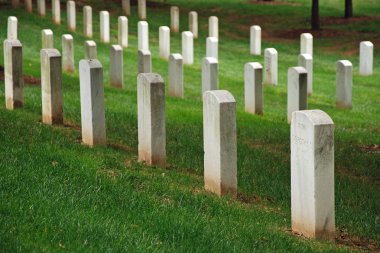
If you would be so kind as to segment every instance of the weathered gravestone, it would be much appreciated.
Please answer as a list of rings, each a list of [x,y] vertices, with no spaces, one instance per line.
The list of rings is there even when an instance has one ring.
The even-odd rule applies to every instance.
[[[74,43],[72,35],[68,34],[64,34],[63,36],[62,34],[62,60],[63,70],[66,72],[73,72],[75,71],[74,52]]]
[[[189,31],[193,33],[193,37],[196,38],[198,38],[198,16],[197,12],[193,11],[189,12]]]
[[[301,43],[300,50],[300,54],[308,54],[312,56],[313,56],[313,38],[312,34],[308,33],[302,33],[300,37],[300,45]]]
[[[292,119],[292,114],[294,111],[305,110],[307,109],[307,72],[305,68],[301,67],[293,67],[288,69],[288,94],[287,98],[288,98],[287,104],[288,110],[288,123],[290,123]]]
[[[85,41],[84,45],[85,49],[85,54],[84,58],[87,59],[96,59],[97,57],[97,47],[95,41]]]
[[[37,6],[38,14],[41,16],[45,16],[46,14],[46,7],[45,0],[37,0]]]
[[[149,50],[149,36],[148,23],[145,21],[139,21],[138,24],[138,50]]]
[[[213,57],[217,59],[218,59],[218,39],[214,37],[208,37],[206,40],[206,57]]]
[[[340,108],[344,108],[351,109],[352,107],[352,64],[350,61],[346,60],[341,60],[336,63],[336,107]]]
[[[119,88],[124,88],[123,75],[123,48],[119,45],[112,45],[110,48],[110,82],[111,86]]]
[[[160,57],[164,59],[168,59],[170,54],[170,31],[169,27],[165,26],[160,26],[159,29],[159,53]]]
[[[79,64],[80,76],[80,88],[81,110],[82,137],[82,141],[86,144],[90,146],[102,145],[106,144],[106,132],[105,117],[104,98],[103,75],[103,69],[101,63],[95,59],[91,59],[89,60],[81,60]]]
[[[130,8],[131,10],[130,4],[130,0],[122,0],[122,8],[124,15],[129,16],[130,16],[130,11],[131,13]]]
[[[60,0],[52,0],[52,17],[53,23],[58,24],[62,23],[61,22],[61,19]]]
[[[176,6],[172,6],[170,9],[171,21],[171,25],[170,27],[173,32],[179,32],[179,8]]]
[[[110,29],[109,16],[109,12],[107,11],[101,11],[100,14],[100,41],[104,43],[109,43],[110,41]]]
[[[236,128],[236,103],[232,94],[224,90],[206,91],[203,96],[203,122],[204,144],[204,173],[205,189],[214,193],[220,196],[228,194],[235,196],[237,195],[237,151]]]
[[[209,17],[209,36],[207,37],[214,37],[218,39],[219,39],[218,22],[218,18],[216,16],[213,16]]]
[[[138,73],[151,73],[152,71],[152,65],[151,54],[149,50],[139,50],[138,53]]]
[[[250,53],[253,55],[261,55],[261,27],[256,25],[250,27]]]
[[[305,68],[307,71],[307,91],[308,95],[311,95],[312,93],[313,73],[313,59],[311,55],[307,54],[300,54],[298,58],[298,65]]]
[[[165,166],[166,160],[166,139],[165,116],[165,92],[164,81],[160,75],[153,73],[143,73],[138,75],[137,83],[138,83],[137,91],[138,105],[138,156],[140,161],[144,161],[150,165],[156,165]]]
[[[140,20],[145,20],[146,18],[146,0],[138,0],[138,16]]]
[[[84,36],[88,38],[92,38],[93,34],[92,17],[92,10],[91,6],[84,6],[83,9],[83,30]]]
[[[9,18],[8,16],[7,33],[7,39],[12,40],[12,39],[17,40],[18,38],[18,19],[16,17],[12,16],[10,16]]]
[[[124,16],[120,16],[118,19],[118,41],[119,45],[125,48],[129,47],[128,46],[128,18]]]
[[[292,230],[307,237],[321,239],[334,239],[335,229],[334,181],[334,124],[332,120],[325,112],[318,110],[311,110],[307,111],[294,111],[291,126],[291,210]]]
[[[193,39],[193,35],[191,32],[187,31],[183,32],[182,33],[182,49],[183,63],[185,64],[192,65],[194,60],[194,50]]]
[[[261,64],[257,62],[251,62],[246,64],[245,65],[245,74],[244,72],[245,80],[245,111],[254,114],[263,115],[263,68]]]
[[[264,50],[265,73],[265,83],[271,85],[277,85],[278,83],[278,54],[276,49],[272,48],[268,48]]]
[[[368,41],[362,41],[360,44],[360,64],[359,62],[360,67],[359,71],[361,75],[372,75],[373,73],[373,56],[374,46],[372,42]]]
[[[5,91],[5,95],[6,109],[11,110],[23,106],[24,99],[23,98],[23,90],[24,82],[23,75],[22,52],[22,46],[20,41],[14,39],[10,40],[5,40],[3,45],[4,51],[4,69]]]
[[[218,90],[218,60],[214,58],[210,57],[204,57],[202,61],[202,97],[204,93],[205,92],[211,90]]]
[[[61,55],[57,49],[50,48],[48,49],[41,49],[40,53],[41,61],[41,81],[42,103],[42,119],[43,123],[52,125],[53,124],[63,124],[63,103],[62,80],[62,70]]]
[[[169,96],[177,97],[182,98],[184,97],[183,76],[183,57],[179,54],[171,54],[169,57],[169,87],[168,92]]]
[[[53,31],[49,29],[46,29],[42,30],[42,49],[49,48],[54,48],[53,43]]]
[[[75,31],[76,29],[76,9],[75,2],[73,1],[67,1],[67,17],[68,27],[69,31]]]

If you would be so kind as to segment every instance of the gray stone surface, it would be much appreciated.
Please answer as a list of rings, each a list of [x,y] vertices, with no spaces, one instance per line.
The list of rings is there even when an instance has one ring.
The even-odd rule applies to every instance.
[[[45,16],[46,14],[46,5],[45,0],[37,0],[37,10],[39,15],[41,16]]]
[[[278,83],[278,54],[276,49],[272,48],[266,48],[264,51],[265,71],[265,84],[272,85],[277,85]]]
[[[246,64],[245,65],[245,74],[244,72],[245,80],[245,111],[254,114],[263,115],[263,68],[261,64],[257,62],[251,62]]]
[[[192,11],[190,12],[189,13],[189,31],[193,33],[193,38],[198,38],[198,16],[197,12],[193,11]]]
[[[123,48],[119,45],[112,45],[110,48],[110,82],[111,86],[119,88],[124,88],[123,75]]]
[[[165,26],[160,26],[159,29],[159,51],[160,57],[164,59],[168,59],[170,54],[170,31],[169,27]]]
[[[152,65],[151,54],[149,50],[139,50],[138,53],[138,73],[151,73],[152,71]]]
[[[3,49],[4,47],[4,69],[5,91],[5,97],[6,107],[9,111],[19,107],[22,107],[24,102],[23,95],[23,90],[24,82],[23,75],[22,52],[22,46],[19,40],[4,40]]]
[[[12,39],[17,40],[18,38],[18,21],[16,17],[12,16],[10,16],[9,18],[8,16],[7,33],[7,39],[12,40]]]
[[[204,173],[205,189],[214,193],[220,196],[228,194],[235,196],[237,195],[237,151],[236,128],[236,103],[232,94],[224,90],[206,91],[203,96],[203,125],[204,147]]]
[[[140,20],[146,20],[147,16],[146,9],[146,0],[138,0],[138,16]]]
[[[60,0],[52,0],[52,17],[53,23],[58,24],[62,23],[61,22],[61,11]]]
[[[334,170],[334,124],[332,120],[325,112],[318,110],[312,110],[308,111],[297,111],[293,113],[293,118],[291,126],[291,210],[292,230],[297,233],[310,238],[325,239],[335,240]]]
[[[46,29],[42,30],[42,49],[50,48],[54,48],[53,43],[53,31],[49,29]]]
[[[209,17],[209,36],[207,37],[214,37],[218,39],[219,39],[219,33],[218,18],[216,16],[213,16]]]
[[[66,72],[74,72],[75,70],[74,51],[74,43],[72,35],[68,34],[64,34],[63,36],[62,34],[62,62],[63,70]]]
[[[171,25],[170,27],[171,31],[176,32],[174,33],[179,32],[179,8],[176,6],[172,6],[170,9],[171,21]]]
[[[288,92],[287,101],[288,123],[290,123],[292,119],[292,114],[294,111],[305,110],[307,109],[307,72],[305,68],[301,67],[293,67],[288,69]]]
[[[63,102],[62,79],[62,61],[61,56],[58,50],[50,48],[51,49],[41,49],[40,53],[41,61],[41,81],[42,103],[42,119],[43,123],[52,125],[53,124],[63,124]]]
[[[139,21],[138,24],[138,50],[149,50],[149,27],[147,22],[145,21]]]
[[[182,49],[183,63],[185,64],[192,65],[194,61],[194,48],[193,35],[191,32],[187,31],[183,32],[182,33]]]
[[[169,90],[168,92],[169,96],[177,97],[182,98],[184,97],[183,75],[183,57],[179,54],[171,54],[169,58]]]
[[[124,16],[120,16],[119,18],[118,16],[118,44],[124,48],[127,48],[128,46],[128,18]]]
[[[359,73],[362,75],[372,75],[373,73],[373,58],[374,46],[372,42],[368,41],[362,41],[360,44],[360,48]]]
[[[300,37],[300,45],[301,43],[300,50],[300,54],[308,54],[312,56],[313,58],[313,38],[312,34],[308,33],[302,33]]]
[[[90,146],[102,145],[106,144],[106,130],[105,117],[104,98],[103,75],[103,69],[101,63],[95,59],[89,60],[81,60],[79,64],[80,74],[80,87],[81,109],[82,139],[83,143]]]
[[[218,78],[218,60],[214,58],[210,57],[204,57],[202,61],[202,94],[207,91],[212,90],[218,90],[219,81]]]
[[[75,31],[76,29],[76,9],[75,2],[73,1],[67,1],[67,17],[68,27],[69,31]]]
[[[261,27],[256,25],[250,27],[250,53],[253,55],[261,55]]]
[[[101,11],[100,14],[100,41],[104,43],[109,43],[110,41],[110,25],[109,12],[107,11]]]
[[[85,59],[97,59],[97,47],[95,41],[89,40],[90,41],[85,41],[84,45],[85,49]]]
[[[218,39],[214,37],[208,37],[206,40],[206,57],[213,57],[217,59],[218,61]]]
[[[92,16],[92,10],[91,6],[84,6],[83,9],[83,30],[84,36],[88,38],[92,38],[93,34]]]
[[[313,59],[311,55],[307,54],[300,54],[298,58],[298,65],[305,68],[307,71],[307,91],[308,95],[311,95],[312,93],[313,87],[312,89],[313,83]]]
[[[351,109],[352,107],[352,87],[353,83],[352,78],[352,72],[353,68],[351,62],[347,60],[341,60],[336,63],[336,107],[340,108],[344,108]]]
[[[138,75],[137,100],[138,98],[138,153],[139,161],[144,161],[150,165],[156,165],[165,166],[166,162],[166,137],[165,114],[165,92],[164,81],[160,75],[153,73],[143,73]]]

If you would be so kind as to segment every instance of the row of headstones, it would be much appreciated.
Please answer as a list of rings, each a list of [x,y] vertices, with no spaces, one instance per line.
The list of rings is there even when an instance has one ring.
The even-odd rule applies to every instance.
[[[311,237],[333,237],[335,228],[334,205],[334,188],[333,123],[329,116],[320,110],[306,111],[299,111],[295,110],[292,114],[291,158],[292,172],[291,194],[292,198],[292,224],[293,230]],[[222,90],[204,91],[203,98],[204,162],[204,172],[205,188],[219,195],[231,194],[236,196],[237,186],[236,103],[234,97],[228,91]],[[152,73],[141,73],[138,77],[138,153],[139,159],[153,165],[165,166],[166,158],[165,89],[163,80],[160,75]],[[106,144],[106,138],[103,77],[102,63],[95,59],[81,60],[79,64],[82,138],[84,143],[91,146]],[[41,50],[41,81],[43,122],[49,124],[63,123],[62,59],[58,50],[53,48],[46,48]],[[11,38],[4,41],[5,61],[6,104],[8,109],[23,106],[22,48],[21,43],[16,39]],[[297,67],[291,69],[294,82],[294,86],[300,86],[299,82],[301,78],[300,73],[306,75],[306,71]],[[260,74],[252,73],[253,79]],[[309,182],[315,183],[310,189]],[[321,171],[325,173],[315,173]]]

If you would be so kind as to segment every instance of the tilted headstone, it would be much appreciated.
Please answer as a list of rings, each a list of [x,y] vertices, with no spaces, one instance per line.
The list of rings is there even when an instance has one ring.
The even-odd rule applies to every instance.
[[[8,110],[12,110],[16,108],[22,107],[24,102],[23,95],[23,90],[24,82],[23,75],[22,52],[22,46],[19,40],[10,40],[6,39],[8,40],[4,40],[3,49],[4,47],[4,69],[5,91],[5,97],[6,107]]]
[[[292,119],[292,114],[294,111],[305,110],[307,109],[307,70],[303,67],[293,67],[288,69],[288,90],[287,101],[288,123],[290,123]]]
[[[189,31],[193,33],[193,36],[195,39],[198,38],[198,16],[197,12],[193,11],[189,12]]]
[[[261,64],[257,62],[251,62],[246,64],[245,65],[245,74],[244,72],[245,80],[245,111],[254,114],[263,115],[263,68]]]
[[[308,33],[302,33],[300,37],[300,44],[301,42],[300,50],[300,54],[308,54],[312,56],[313,56],[313,38],[312,34]]]
[[[118,19],[118,41],[119,45],[125,48],[129,47],[128,46],[128,18],[124,16],[120,16]]]
[[[219,35],[218,22],[218,18],[216,16],[212,16],[210,17],[209,18],[209,36],[207,37],[214,37],[218,39],[219,39]]]
[[[214,37],[208,37],[206,40],[206,57],[213,57],[217,59],[218,61],[218,39]]]
[[[183,63],[186,64],[190,65],[193,64],[194,58],[194,50],[193,39],[193,35],[191,32],[187,31],[183,32],[182,33],[182,49]]]
[[[31,13],[33,10],[32,0],[25,0],[25,8],[28,13]]]
[[[148,23],[145,21],[139,21],[138,24],[138,50],[149,50],[149,32]]]
[[[106,144],[106,130],[105,117],[104,98],[103,75],[103,69],[101,63],[95,59],[88,60],[81,60],[79,64],[80,74],[81,121],[82,131],[82,142],[90,146],[102,145]]]
[[[123,14],[127,16],[130,16],[131,11],[129,10],[131,9],[130,4],[130,0],[122,0],[122,4]]]
[[[60,0],[52,0],[52,19],[55,24],[59,24],[61,23],[61,19]]]
[[[68,34],[64,34],[63,36],[62,34],[62,60],[63,70],[66,72],[74,72],[75,70],[74,51],[74,43],[72,35]]]
[[[145,20],[147,15],[146,14],[146,0],[138,0],[138,16],[140,20]]]
[[[110,82],[111,86],[119,88],[124,88],[123,75],[123,48],[119,45],[112,45],[110,49]]]
[[[165,116],[165,92],[164,81],[160,75],[153,73],[143,73],[138,75],[137,100],[138,98],[138,153],[139,161],[144,161],[150,165],[156,165],[165,166],[166,160],[166,139]]]
[[[250,27],[250,53],[253,55],[261,55],[261,27],[256,25]]]
[[[170,54],[170,31],[169,27],[165,26],[160,26],[159,29],[159,53],[160,57],[164,59],[168,59]]]
[[[42,103],[42,119],[43,123],[50,124],[63,124],[63,102],[62,79],[62,70],[61,55],[57,49],[50,48],[48,49],[41,49],[40,53],[41,61],[41,81]]]
[[[37,6],[38,14],[41,16],[45,16],[46,14],[46,5],[45,0],[37,0]]]
[[[307,111],[294,111],[291,126],[291,209],[292,231],[310,238],[325,239],[330,239],[334,240],[335,234],[334,165],[334,124],[332,120],[325,112],[318,110],[311,110]]]
[[[107,11],[101,11],[100,14],[100,41],[104,43],[109,43],[110,41],[110,27],[109,12]]]
[[[205,189],[214,193],[220,196],[230,194],[236,197],[237,191],[237,151],[236,128],[236,103],[232,94],[225,90],[206,91],[203,96],[203,125],[204,147],[204,173]]]
[[[351,109],[352,107],[352,87],[353,83],[352,78],[352,71],[353,67],[351,62],[347,60],[341,60],[336,63],[336,107],[340,108],[344,108]]]
[[[218,60],[212,57],[204,57],[202,61],[202,96],[206,91],[213,90],[218,90],[218,64]]]
[[[138,53],[138,73],[151,73],[152,71],[152,65],[151,54],[149,50],[139,50]]]
[[[278,54],[276,49],[272,48],[268,48],[264,50],[265,72],[265,83],[271,85],[277,85],[278,83]]]
[[[12,39],[18,40],[18,19],[16,17],[12,16],[10,16],[9,18],[8,16],[7,33],[7,39],[11,40]]]
[[[92,38],[93,34],[92,16],[92,10],[91,6],[84,6],[83,9],[83,30],[84,36],[88,38]]]
[[[179,32],[179,8],[176,6],[172,6],[170,9],[171,21],[171,25],[170,29],[174,32]]]
[[[46,29],[42,30],[42,49],[50,48],[54,48],[53,43],[53,31],[49,29]]]
[[[360,65],[359,73],[362,75],[372,75],[373,73],[373,56],[374,46],[372,42],[368,41],[362,41],[360,44],[360,61],[359,65]]]
[[[308,95],[311,95],[312,93],[313,73],[313,59],[311,55],[307,54],[300,54],[298,58],[298,65],[304,67],[307,71],[307,91]]]
[[[75,31],[76,29],[76,9],[75,2],[73,1],[67,1],[67,17],[68,27],[69,31]]]
[[[85,59],[97,59],[97,47],[95,41],[85,41],[84,45],[85,49]]]
[[[183,76],[183,57],[179,54],[171,54],[169,57],[169,87],[168,92],[169,96],[182,98],[184,97]]]

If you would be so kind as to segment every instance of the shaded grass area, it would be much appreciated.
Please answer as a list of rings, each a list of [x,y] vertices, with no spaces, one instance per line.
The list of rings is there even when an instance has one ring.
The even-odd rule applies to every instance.
[[[28,86],[25,90],[25,108],[10,113],[0,104],[1,139],[0,182],[0,249],[7,252],[20,251],[56,251],[60,249],[74,251],[240,251],[348,251],[341,244],[358,245],[369,249],[380,246],[379,194],[380,186],[380,152],[369,148],[380,143],[379,72],[379,51],[375,44],[375,74],[370,77],[358,76],[358,55],[346,52],[358,47],[357,40],[363,37],[379,40],[379,33],[373,33],[376,22],[359,22],[335,27],[357,34],[353,41],[338,36],[315,39],[314,93],[309,99],[309,109],[324,109],[335,121],[336,222],[338,231],[342,231],[336,244],[324,241],[313,241],[292,235],[290,231],[290,173],[289,126],[286,122],[286,92],[287,68],[296,65],[299,49],[298,38],[277,39],[270,35],[263,41],[263,47],[275,47],[279,52],[279,87],[265,87],[265,110],[263,118],[244,113],[243,66],[248,61],[263,61],[263,57],[249,56],[248,32],[240,26],[249,27],[255,20],[269,34],[275,34],[280,28],[306,29],[305,24],[293,25],[298,20],[305,19],[305,6],[303,1],[293,1],[294,5],[251,5],[244,1],[213,1],[166,1],[166,4],[179,4],[181,8],[181,29],[187,30],[187,11],[195,9],[200,13],[200,38],[195,41],[195,65],[185,67],[185,100],[166,97],[168,168],[150,168],[136,161],[137,152],[136,77],[137,69],[136,34],[137,22],[135,6],[129,19],[130,45],[124,55],[126,89],[121,91],[109,87],[109,46],[99,43],[99,15],[94,11],[94,38],[98,45],[98,57],[104,67],[105,98],[108,146],[91,149],[81,145],[79,86],[78,73],[63,75],[65,126],[51,127],[41,124],[41,89],[37,86]],[[218,15],[220,19],[220,87],[229,90],[237,99],[238,167],[239,198],[235,200],[227,197],[221,199],[203,191],[203,147],[200,61],[205,53],[208,15]],[[19,36],[23,46],[25,73],[36,77],[40,76],[39,53],[42,29],[50,28],[54,31],[56,48],[61,49],[60,35],[67,33],[64,8],[62,8],[62,26],[51,24],[50,10],[45,19],[19,11],[0,8],[1,27],[6,28],[6,17],[13,14],[19,18]],[[354,63],[353,111],[335,109],[335,62],[343,57]],[[167,62],[158,58],[158,26],[169,24],[168,5],[156,5],[155,9],[149,9],[150,45],[153,56],[153,71],[160,73],[167,82]],[[74,35],[76,63],[83,57],[82,17],[80,12],[77,18],[77,31]],[[111,42],[116,44],[117,18],[121,10],[116,8],[111,11]],[[335,7],[327,10],[322,6],[322,15],[340,15],[337,1],[325,1],[320,4],[331,3]],[[172,52],[181,52],[180,34],[172,34]],[[379,9],[379,4],[374,3],[370,9],[365,3],[356,7],[358,14]],[[239,15],[253,17],[250,19],[233,19]],[[6,38],[6,29],[1,29],[0,38]],[[115,8],[114,2],[107,2],[107,8]],[[256,14],[270,17],[260,21]],[[4,99],[4,88],[2,84],[0,98]],[[97,11],[104,7],[102,3],[97,3]],[[330,48],[339,41],[341,47]],[[3,53],[1,49],[0,62],[3,65]],[[270,21],[289,20],[284,23]]]

